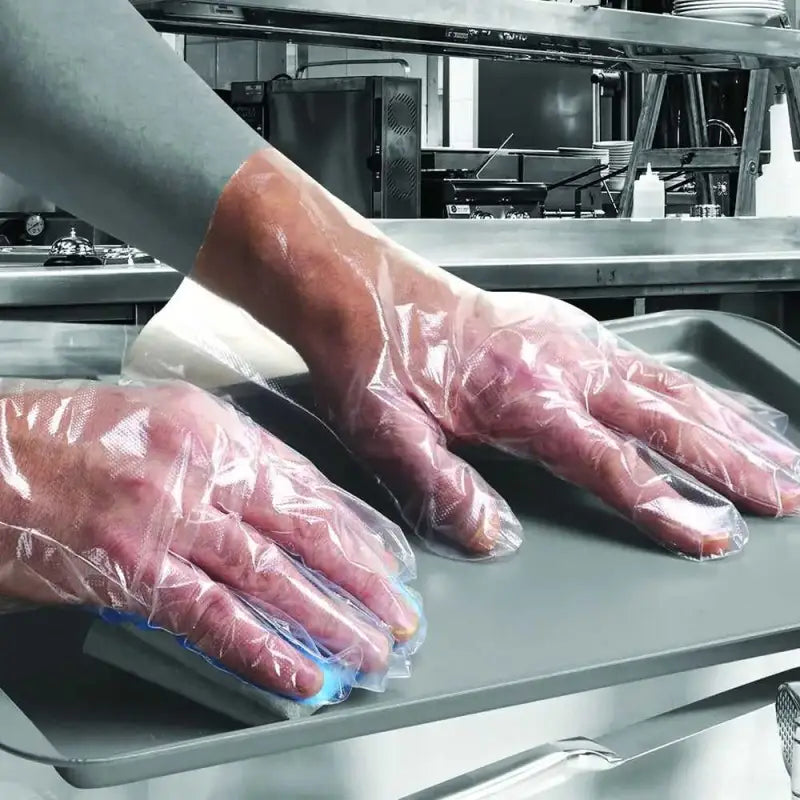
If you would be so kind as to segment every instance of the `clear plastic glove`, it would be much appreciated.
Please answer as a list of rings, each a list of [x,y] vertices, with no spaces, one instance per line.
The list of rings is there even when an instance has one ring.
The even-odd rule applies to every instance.
[[[196,266],[197,278],[215,291],[244,305],[295,347],[309,367],[321,405],[346,442],[392,490],[410,524],[430,540],[439,535],[476,554],[511,552],[520,544],[520,527],[507,505],[473,469],[448,450],[451,443],[483,443],[544,464],[557,475],[590,490],[664,546],[692,558],[719,556],[741,548],[748,530],[734,506],[771,517],[794,512],[800,507],[800,453],[768,424],[776,417],[627,348],[592,318],[564,302],[532,294],[491,294],[458,280],[389,240],[272,149],[254,154],[232,178],[221,197]],[[250,278],[260,270],[266,276],[261,290]]]
[[[384,332],[382,339],[361,341],[344,359],[352,369],[331,370],[323,359],[310,365],[321,396],[346,441],[400,497],[407,515],[422,532],[438,532],[476,552],[514,549],[520,532],[507,506],[472,469],[448,451],[448,442],[484,443],[542,463],[559,476],[589,490],[623,514],[659,543],[692,558],[722,555],[740,548],[746,540],[746,527],[727,498],[746,511],[775,517],[796,511],[800,505],[800,452],[759,419],[750,406],[626,346],[590,317],[564,302],[543,296],[519,294],[488,294],[465,286],[437,287],[434,279],[418,303],[395,303],[389,280],[375,283],[374,308]],[[387,277],[398,269],[397,261],[382,265]]]
[[[323,687],[323,665],[332,661],[351,671],[381,677],[388,671],[395,642],[409,642],[421,622],[403,582],[414,574],[414,558],[398,528],[330,483],[307,461],[223,402],[186,384],[120,387],[111,385],[0,381],[0,596],[45,604],[74,604],[132,614],[174,634],[247,681],[289,697],[310,698]]]

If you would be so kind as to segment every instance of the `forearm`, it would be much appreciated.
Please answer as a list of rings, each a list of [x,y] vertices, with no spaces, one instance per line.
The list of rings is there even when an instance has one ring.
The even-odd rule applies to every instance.
[[[102,229],[157,256],[185,274],[190,271],[220,193],[239,165],[265,142],[240,120],[163,41],[126,0],[0,0],[0,170]]]

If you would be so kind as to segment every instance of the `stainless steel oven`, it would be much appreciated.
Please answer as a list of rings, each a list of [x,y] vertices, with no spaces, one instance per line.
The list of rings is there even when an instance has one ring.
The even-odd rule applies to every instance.
[[[365,216],[384,218],[416,218],[420,212],[421,93],[421,82],[413,77],[362,77],[309,79],[277,79],[270,82],[233,82],[231,89],[231,106],[273,145],[334,194]]]

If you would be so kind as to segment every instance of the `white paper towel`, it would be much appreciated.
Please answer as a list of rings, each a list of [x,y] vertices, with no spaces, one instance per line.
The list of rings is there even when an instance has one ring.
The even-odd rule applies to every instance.
[[[127,376],[135,378],[180,378],[203,388],[211,390],[241,382],[242,378],[263,384],[265,380],[307,372],[306,366],[297,352],[283,340],[235,305],[218,297],[190,279],[185,279],[169,302],[143,329],[128,351],[124,371]]]

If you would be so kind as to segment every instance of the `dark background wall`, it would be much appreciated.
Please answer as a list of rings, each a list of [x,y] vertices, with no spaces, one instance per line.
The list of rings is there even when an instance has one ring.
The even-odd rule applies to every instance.
[[[499,61],[480,61],[478,75],[478,147],[496,147],[513,131],[515,135],[509,146],[516,148],[537,149],[554,149],[560,146],[590,147],[592,143],[592,102],[591,69],[543,63],[539,64]]]

